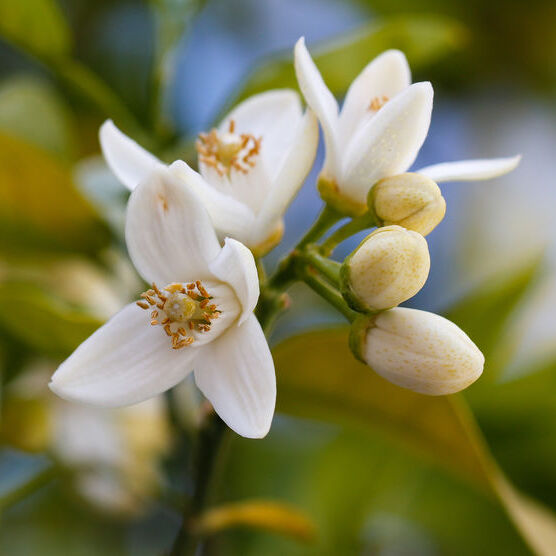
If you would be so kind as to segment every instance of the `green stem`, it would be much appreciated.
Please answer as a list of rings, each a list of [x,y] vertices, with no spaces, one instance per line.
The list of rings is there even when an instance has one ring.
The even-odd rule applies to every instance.
[[[312,226],[301,239],[291,253],[284,259],[280,263],[277,270],[267,281],[267,288],[282,291],[297,279],[296,274],[296,267],[299,254],[305,250],[307,246],[321,238],[334,224],[343,218],[343,215],[328,205],[325,205],[323,209]]]
[[[191,556],[197,553],[197,549],[201,540],[193,530],[195,521],[203,512],[210,498],[214,479],[214,471],[225,435],[228,429],[222,420],[212,411],[206,418],[204,423],[199,431],[197,443],[194,474],[194,491],[191,499],[185,508],[182,520],[182,525],[169,556]]]
[[[4,510],[22,500],[38,490],[52,480],[56,474],[56,470],[54,466],[49,466],[36,474],[26,481],[20,484],[13,489],[3,494],[0,498],[0,511]]]
[[[324,257],[314,250],[309,249],[305,251],[300,256],[306,262],[313,267],[334,286],[338,287],[340,278],[341,263]]]
[[[332,253],[336,246],[359,231],[373,227],[377,225],[376,217],[371,212],[367,212],[359,217],[354,218],[350,221],[336,230],[328,239],[323,242],[319,249],[319,250],[323,255],[328,256]]]
[[[324,233],[338,221],[343,218],[343,215],[328,205],[325,205],[323,209],[311,227],[299,242],[296,247],[298,250],[303,248],[307,245],[316,241],[321,238]]]
[[[360,314],[348,307],[345,301],[337,289],[336,289],[316,275],[310,272],[310,270],[304,273],[302,280],[314,291],[327,301],[346,317],[349,322],[353,322]]]

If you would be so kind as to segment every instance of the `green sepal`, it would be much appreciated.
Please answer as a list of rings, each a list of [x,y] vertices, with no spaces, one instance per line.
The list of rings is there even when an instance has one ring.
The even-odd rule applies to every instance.
[[[368,330],[373,326],[376,316],[374,315],[361,315],[352,322],[350,329],[348,344],[349,342],[349,347],[356,359],[366,364],[363,354],[363,350],[366,340]]]
[[[321,197],[326,204],[341,214],[352,217],[356,217],[363,214],[368,210],[365,204],[357,202],[342,194],[335,180],[320,175],[317,182],[317,188]]]

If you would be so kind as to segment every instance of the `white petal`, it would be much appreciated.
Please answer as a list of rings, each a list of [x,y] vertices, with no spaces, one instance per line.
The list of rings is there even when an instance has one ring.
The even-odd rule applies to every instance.
[[[248,438],[260,438],[266,435],[271,425],[276,399],[276,381],[273,360],[263,332],[255,316],[251,315],[241,326],[231,328],[217,340],[204,348],[196,363],[195,374],[196,383],[206,397],[213,405],[219,416],[237,433]]]
[[[259,296],[259,283],[257,271],[254,259],[250,250],[241,243],[231,238],[226,238],[224,246],[215,260],[211,262],[209,266],[210,270],[215,277],[228,284],[233,288],[240,303],[242,308],[242,313],[238,323],[240,324],[245,321],[253,311],[257,304]]]
[[[467,181],[484,180],[489,179],[503,175],[515,169],[521,160],[521,154],[513,157],[492,159],[478,159],[444,163],[428,166],[417,171],[417,173],[424,174],[436,182],[457,181]]]
[[[133,404],[154,396],[170,388],[182,380],[192,369],[194,359],[201,350],[191,346],[178,350],[172,349],[170,339],[165,333],[161,326],[151,326],[149,313],[134,304],[129,304],[77,348],[71,356],[61,364],[52,377],[50,388],[61,397],[73,401],[107,407],[114,407]]]
[[[104,122],[99,131],[99,137],[102,150],[105,159],[111,170],[122,183],[132,191],[139,183],[145,180],[152,171],[160,166],[164,166],[162,162],[118,129],[110,119]]]
[[[313,164],[318,144],[318,123],[312,111],[308,109],[303,119],[298,126],[294,140],[271,189],[256,220],[256,224],[249,241],[249,245],[257,245],[263,243],[274,231],[289,205],[296,195],[303,184]]]
[[[130,256],[137,270],[148,283],[155,282],[162,286],[172,282],[185,282],[210,278],[208,262],[216,257],[221,250],[208,213],[197,196],[165,167],[154,171],[145,182],[139,185],[131,195],[128,205],[126,223],[126,242]]]
[[[305,45],[303,36],[296,43],[294,53],[295,70],[299,86],[309,107],[313,110],[321,124],[324,134],[326,149],[326,159],[323,171],[335,175],[338,169],[338,156],[336,138],[338,119],[338,103],[324,82]]]
[[[430,122],[433,98],[433,89],[429,82],[413,84],[383,106],[374,117],[361,127],[349,144],[339,186],[357,201],[364,203],[370,187],[378,180],[387,176],[402,173],[408,169],[415,159],[426,137]]]
[[[254,222],[254,216],[247,206],[234,198],[217,190],[200,175],[183,161],[179,160],[171,164],[169,170],[197,195],[203,203],[208,212],[214,226],[220,235],[224,237],[230,236],[242,240],[247,238]]]
[[[235,126],[235,133],[243,133],[250,134],[257,138],[262,136],[261,155],[268,169],[277,168],[289,148],[299,122],[303,114],[299,95],[293,90],[285,89],[281,90],[273,90],[255,95],[242,102],[228,114],[219,126],[219,132],[228,132],[230,120],[234,120]]]
[[[358,126],[374,115],[374,111],[369,108],[373,99],[392,99],[411,84],[411,72],[405,55],[400,50],[388,50],[380,55],[370,62],[352,83],[347,92],[340,116],[340,132],[341,140],[347,143]]]
[[[245,173],[234,170],[230,173],[229,184],[229,188],[235,198],[250,208],[255,215],[260,211],[264,201],[270,190],[272,185],[270,174],[265,166],[266,162],[263,158],[256,162],[255,166],[251,168]]]

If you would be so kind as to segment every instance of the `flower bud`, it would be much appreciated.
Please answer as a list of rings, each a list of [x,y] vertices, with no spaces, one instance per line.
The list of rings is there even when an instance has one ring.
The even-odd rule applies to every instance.
[[[458,392],[473,383],[482,374],[484,363],[484,356],[478,348],[458,326],[443,317],[429,312],[406,308],[395,308],[357,322],[352,329],[351,346],[357,356],[381,376],[392,383],[419,393],[431,395],[444,395]]]
[[[396,224],[420,233],[425,236],[431,232],[444,217],[446,209],[446,203],[437,184],[426,176],[415,173],[404,173],[379,180],[371,189],[368,199],[369,208],[374,212],[380,224],[385,225]]]
[[[341,287],[343,296],[351,307],[360,311],[376,311],[393,307],[414,296],[422,287],[426,281],[430,267],[430,260],[427,242],[419,233],[405,229],[399,226],[389,226],[373,231],[343,263],[341,273]]]

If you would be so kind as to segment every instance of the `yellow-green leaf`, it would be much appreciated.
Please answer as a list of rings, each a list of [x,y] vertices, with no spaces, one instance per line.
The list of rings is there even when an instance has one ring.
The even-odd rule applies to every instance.
[[[71,158],[75,147],[75,140],[68,112],[55,90],[44,81],[31,76],[17,76],[4,80],[0,85],[0,129],[5,132],[37,145],[62,157]]]
[[[278,382],[277,410],[293,415],[373,428],[389,433],[424,456],[435,461],[470,481],[489,494],[499,499],[527,541],[531,544],[531,536],[539,525],[530,523],[533,513],[514,488],[506,488],[507,482],[493,459],[463,398],[457,396],[429,397],[396,387],[375,374],[371,369],[354,359],[348,347],[348,330],[342,328],[310,332],[293,337],[278,345],[274,351]],[[556,534],[556,519],[549,510],[542,508],[544,535]]]
[[[0,132],[0,252],[21,255],[29,251],[85,252],[94,253],[109,243],[110,236],[107,228],[88,202],[79,194],[73,182],[70,167],[43,150],[12,136]]]
[[[504,329],[513,312],[531,287],[539,273],[542,262],[542,258],[536,257],[514,271],[490,278],[464,297],[449,310],[445,316],[463,329],[478,346],[484,354],[487,361],[485,374],[482,378],[483,383],[488,382],[484,379],[494,379],[511,354],[514,343],[504,343]]]
[[[417,70],[443,57],[448,56],[464,44],[466,37],[465,29],[455,19],[433,15],[413,15],[411,16],[396,16],[366,25],[357,32],[345,36],[320,48],[311,48],[311,52],[327,85],[335,95],[342,95],[355,77],[371,59],[386,49],[397,48],[405,52],[413,69]],[[252,74],[238,95],[240,99],[268,89],[287,87],[297,88],[291,50],[283,56],[263,65]]]
[[[0,3],[0,36],[31,53],[47,57],[67,54],[70,48],[71,38],[69,29],[56,0],[5,0]]]
[[[31,283],[10,283],[6,282],[0,284],[0,303],[3,309],[0,315],[0,327],[27,345],[41,354],[57,357],[66,356],[70,353],[102,324],[99,320],[67,304]]]
[[[240,502],[226,504],[207,510],[199,519],[195,526],[197,533],[203,535],[209,535],[233,527],[240,526],[261,529],[290,537],[303,542],[309,542],[315,539],[316,533],[315,525],[305,514],[291,505],[272,500],[248,500]]]

